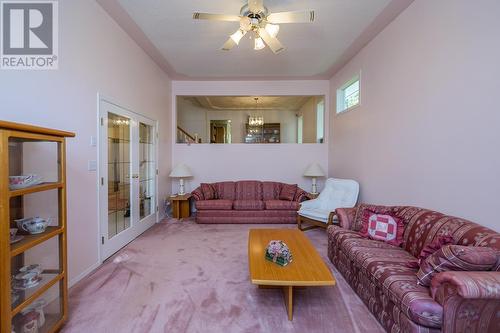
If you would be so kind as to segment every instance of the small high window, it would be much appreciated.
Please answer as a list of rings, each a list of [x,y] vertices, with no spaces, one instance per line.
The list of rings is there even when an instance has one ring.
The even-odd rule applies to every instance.
[[[322,99],[317,103],[317,107],[316,111],[317,113],[316,122],[317,126],[316,133],[316,142],[319,143],[323,143],[324,141],[324,100]]]
[[[361,76],[357,75],[344,84],[341,88],[337,90],[337,114],[348,110],[360,104],[360,77]]]

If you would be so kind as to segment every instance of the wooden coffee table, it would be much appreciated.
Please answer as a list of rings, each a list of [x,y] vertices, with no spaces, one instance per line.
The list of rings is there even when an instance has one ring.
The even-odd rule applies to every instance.
[[[251,229],[249,232],[248,251],[250,276],[252,283],[262,288],[277,287],[282,287],[285,298],[285,304],[288,314],[288,319],[292,321],[293,315],[293,291],[294,287],[328,286],[333,286],[336,282],[334,277],[310,241],[303,232],[296,229]],[[272,240],[281,240],[285,242],[290,249],[294,260],[286,266],[281,266],[265,259],[265,253],[267,245]]]

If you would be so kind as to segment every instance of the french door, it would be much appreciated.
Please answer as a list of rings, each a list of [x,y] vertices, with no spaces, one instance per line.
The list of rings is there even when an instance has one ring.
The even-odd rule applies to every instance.
[[[153,225],[157,220],[157,151],[156,147],[157,129],[156,122],[140,115],[134,113],[104,100],[100,100],[100,148],[100,185],[99,197],[101,250],[101,261],[106,259]]]

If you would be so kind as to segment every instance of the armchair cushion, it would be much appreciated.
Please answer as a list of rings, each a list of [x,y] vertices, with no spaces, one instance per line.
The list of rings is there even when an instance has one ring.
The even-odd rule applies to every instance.
[[[300,205],[299,202],[294,201],[276,200],[266,200],[265,202],[265,206],[266,210],[293,210],[297,211],[298,210]]]
[[[439,272],[450,271],[488,271],[493,269],[496,265],[500,252],[495,249],[486,247],[476,247],[453,245],[446,245],[431,255],[421,263],[417,276],[420,284],[426,286],[430,286],[432,278]]]
[[[279,199],[280,200],[294,201],[295,194],[297,190],[297,184],[291,185],[287,184],[283,184],[283,185],[280,192]]]
[[[301,208],[298,212],[300,216],[302,216],[318,221],[326,223],[328,223],[328,222],[330,211],[327,211],[319,209],[312,208],[310,209],[306,209],[302,207]],[[302,205],[307,202],[307,201],[303,203],[302,204]]]

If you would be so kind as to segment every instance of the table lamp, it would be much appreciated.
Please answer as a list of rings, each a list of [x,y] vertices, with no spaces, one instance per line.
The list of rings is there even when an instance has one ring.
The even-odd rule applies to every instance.
[[[312,179],[312,190],[311,194],[318,194],[317,189],[316,177],[323,177],[326,175],[325,174],[321,167],[318,163],[311,163],[306,170],[303,175],[306,177],[311,177]]]
[[[184,189],[184,178],[191,177],[192,177],[192,175],[191,171],[188,166],[183,163],[180,163],[175,167],[169,175],[169,177],[174,178],[179,178],[179,195],[183,195],[185,194]]]

